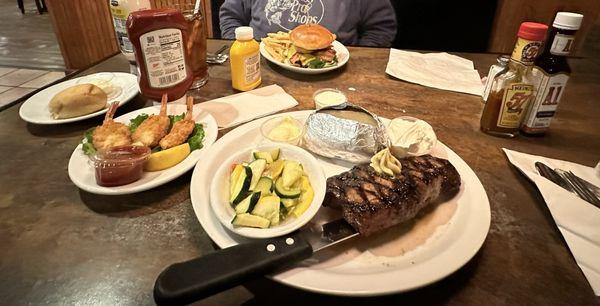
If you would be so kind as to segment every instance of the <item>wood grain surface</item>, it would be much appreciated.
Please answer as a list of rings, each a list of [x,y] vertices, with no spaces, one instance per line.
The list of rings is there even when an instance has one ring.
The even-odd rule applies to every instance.
[[[545,137],[506,139],[493,137],[479,132],[479,119],[483,104],[480,97],[429,88],[397,80],[384,74],[389,49],[350,48],[351,57],[345,68],[324,75],[307,76],[291,73],[262,61],[262,85],[279,84],[300,103],[292,110],[313,109],[311,97],[315,90],[332,86],[347,93],[351,101],[385,117],[408,115],[426,120],[433,126],[439,138],[466,161],[479,177],[488,195],[492,212],[492,224],[485,243],[476,256],[461,269],[435,284],[407,293],[375,298],[343,298],[310,293],[284,286],[263,278],[232,289],[202,301],[197,305],[538,305],[593,305],[599,302],[575,262],[556,227],[542,198],[534,186],[510,165],[500,148],[504,147],[518,151],[572,161],[593,167],[598,161],[600,149],[600,118],[597,95],[600,90],[600,62],[589,59],[571,59],[573,73],[550,131]],[[66,164],[85,130],[103,122],[101,117],[67,125],[39,126],[25,123],[18,117],[18,105],[0,112],[0,244],[0,296],[6,305],[33,304],[152,304],[152,290],[157,274],[169,264],[190,259],[211,251],[215,248],[195,217],[189,198],[191,171],[172,182],[149,191],[125,196],[99,196],[79,190],[69,181]],[[230,71],[227,63],[209,67],[210,81],[195,93],[197,103],[235,93],[230,84]],[[84,74],[102,71],[129,71],[124,56],[117,55],[88,70]],[[497,56],[489,54],[457,54],[473,61],[483,76]],[[117,111],[117,116],[152,103],[139,96]],[[228,41],[210,41],[209,52],[217,49]],[[247,102],[261,106],[259,100]]]

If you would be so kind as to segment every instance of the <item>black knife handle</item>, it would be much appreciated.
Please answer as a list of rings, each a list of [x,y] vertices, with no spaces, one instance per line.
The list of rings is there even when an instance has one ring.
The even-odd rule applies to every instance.
[[[256,277],[272,272],[279,268],[298,262],[311,256],[313,251],[311,245],[297,235],[287,235],[276,238],[252,241],[216,251],[188,261],[171,265],[161,272],[155,283],[154,290],[154,298],[157,304],[187,304],[241,284]]]

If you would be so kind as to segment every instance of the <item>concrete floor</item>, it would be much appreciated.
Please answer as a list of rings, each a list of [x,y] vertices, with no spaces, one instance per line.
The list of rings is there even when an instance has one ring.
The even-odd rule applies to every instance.
[[[21,14],[20,10],[18,9],[16,0],[0,0],[0,66],[49,70],[64,71],[65,69],[64,61],[60,52],[59,46],[53,30],[51,20],[48,12],[41,15],[38,14],[33,0],[24,0],[25,6],[25,14]]]

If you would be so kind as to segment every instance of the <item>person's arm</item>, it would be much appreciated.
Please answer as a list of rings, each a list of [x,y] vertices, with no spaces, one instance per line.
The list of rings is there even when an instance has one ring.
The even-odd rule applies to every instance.
[[[387,47],[391,46],[396,35],[397,29],[396,15],[394,9],[389,0],[361,0],[361,22],[358,29],[359,35],[359,45],[368,46]]]
[[[235,39],[235,28],[242,26],[249,26],[251,18],[251,1],[245,0],[225,0],[220,8],[219,12],[221,35],[222,39]]]

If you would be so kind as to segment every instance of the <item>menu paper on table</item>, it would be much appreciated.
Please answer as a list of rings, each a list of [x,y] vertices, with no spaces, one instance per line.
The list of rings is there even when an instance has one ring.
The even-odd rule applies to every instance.
[[[552,168],[559,168],[573,173],[596,186],[600,185],[600,178],[596,177],[594,168],[569,162],[503,149],[510,162],[525,175],[534,182],[542,195],[551,214],[578,265],[587,279],[596,295],[600,297],[600,248],[600,209],[582,199],[542,176],[538,172],[535,167],[535,162],[541,162]]]
[[[287,109],[297,106],[298,102],[290,95],[283,90],[283,88],[277,85],[270,85],[250,91],[236,94],[212,100],[198,104],[198,107],[212,115],[217,122],[219,128],[226,128],[234,126]]]
[[[386,73],[399,79],[409,82],[429,87],[481,96],[484,88],[478,71],[475,69],[472,61],[453,55],[446,53],[423,53],[404,51],[396,49],[390,49],[390,53],[388,63],[386,69]]]

